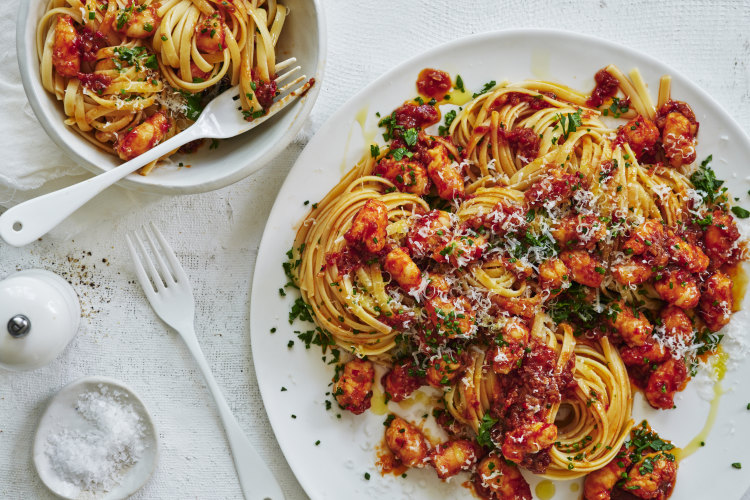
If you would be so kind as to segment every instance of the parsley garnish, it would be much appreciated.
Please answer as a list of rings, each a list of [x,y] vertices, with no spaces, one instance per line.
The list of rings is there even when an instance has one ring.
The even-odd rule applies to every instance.
[[[715,173],[709,165],[712,160],[712,155],[709,155],[701,164],[697,170],[689,177],[697,190],[701,191],[704,201],[712,204],[718,201],[720,202],[724,201],[725,195],[717,195],[725,181],[716,179]]]
[[[481,423],[477,432],[477,443],[483,446],[490,447],[494,447],[490,434],[490,429],[499,421],[491,417],[489,413],[485,413],[482,418]]]
[[[403,148],[399,148],[392,150],[390,152],[393,158],[397,161],[399,161],[405,157],[410,158],[414,155],[413,154],[405,148],[401,147]]]
[[[414,128],[409,128],[404,132],[403,137],[404,141],[407,146],[413,146],[416,144],[418,136],[418,131]]]
[[[492,80],[484,84],[484,86],[480,91],[473,94],[471,98],[475,98],[488,92],[496,85],[496,81]]]
[[[194,94],[184,91],[180,91],[181,94],[185,101],[185,116],[192,121],[196,121],[200,115],[203,109],[201,103],[201,99],[202,95],[199,93]]]
[[[464,83],[461,76],[457,74],[454,89],[458,90],[461,92],[465,92]]]
[[[750,217],[750,211],[738,206],[732,206],[731,209],[732,213],[733,213],[739,218],[744,219]]]
[[[562,130],[562,136],[566,141],[570,133],[576,132],[577,128],[582,125],[581,114],[582,110],[579,108],[575,113],[571,113],[563,115],[561,114],[557,114],[559,124]]]
[[[448,134],[450,127],[452,123],[456,117],[456,110],[451,110],[446,113],[445,117],[444,126],[442,125],[438,127],[438,133],[440,136],[444,136]]]
[[[123,28],[128,21],[129,19],[129,11],[130,7],[128,9],[120,10],[117,15],[116,18],[116,22],[117,28],[118,30]]]

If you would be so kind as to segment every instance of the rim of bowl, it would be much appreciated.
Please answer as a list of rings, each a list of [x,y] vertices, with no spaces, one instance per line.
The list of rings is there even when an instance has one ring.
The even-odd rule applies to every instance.
[[[281,137],[254,159],[247,160],[244,166],[228,174],[202,182],[184,185],[162,184],[154,181],[152,176],[145,177],[132,173],[115,184],[135,191],[166,194],[191,194],[207,192],[220,189],[235,183],[264,168],[286,148],[296,136],[310,114],[319,94],[324,74],[327,50],[326,23],[322,6],[319,0],[309,0],[313,11],[317,33],[317,49],[314,73],[315,83],[299,101],[288,108],[287,112],[295,112],[291,123]],[[40,95],[46,92],[32,70],[37,61],[35,34],[31,34],[31,43],[27,43],[27,33],[26,29],[32,8],[44,0],[30,0],[20,2],[16,26],[16,52],[23,88],[35,116],[50,139],[73,161],[95,175],[108,171],[111,167],[101,167],[78,153],[70,142],[63,138],[56,127],[47,118]],[[67,127],[60,122],[59,127]],[[95,148],[87,143],[86,147]]]
[[[86,384],[104,384],[125,391],[131,400],[137,402],[144,411],[139,414],[145,421],[146,425],[150,427],[153,438],[154,456],[152,465],[135,488],[125,496],[131,496],[144,487],[150,480],[158,466],[161,454],[161,446],[159,440],[159,431],[153,416],[143,400],[128,384],[108,376],[92,375],[78,378],[69,382],[59,389],[47,399],[34,431],[32,446],[32,460],[37,476],[49,491],[58,497],[70,500],[77,500],[79,496],[73,497],[62,494],[47,481],[48,476],[39,470],[39,463],[37,457],[41,452],[39,438],[40,425],[45,417],[52,403],[61,392],[78,386],[82,387]]]

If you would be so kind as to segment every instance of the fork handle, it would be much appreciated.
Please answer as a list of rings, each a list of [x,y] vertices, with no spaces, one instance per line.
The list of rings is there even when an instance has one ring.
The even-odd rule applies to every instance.
[[[197,341],[194,331],[191,327],[187,332],[185,328],[181,331],[183,339],[198,365],[216,402],[219,414],[223,423],[227,438],[231,449],[236,470],[244,496],[246,500],[284,500],[284,495],[273,474],[247,438],[228,405],[216,381]]]
[[[81,182],[21,203],[5,211],[0,218],[0,237],[12,246],[20,247],[32,242],[47,233],[70,215],[105,189],[148,163],[201,136],[201,128],[193,126],[137,157],[108,171]]]

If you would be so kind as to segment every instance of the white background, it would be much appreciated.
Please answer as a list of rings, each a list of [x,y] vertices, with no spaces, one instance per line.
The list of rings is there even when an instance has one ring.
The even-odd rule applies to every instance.
[[[134,279],[124,243],[124,233],[153,219],[174,246],[193,283],[197,301],[196,329],[205,353],[241,425],[275,473],[289,499],[305,498],[274,440],[258,392],[250,351],[248,325],[248,297],[254,263],[266,218],[279,187],[307,139],[349,97],[392,66],[438,44],[470,34],[515,27],[548,27],[597,35],[647,53],[676,68],[714,96],[748,132],[750,128],[750,5],[739,2],[660,2],[568,1],[554,2],[488,1],[477,2],[390,0],[362,2],[323,0],[328,26],[328,62],[320,96],[307,126],[297,142],[259,173],[228,188],[208,194],[171,198],[139,197],[136,204],[122,204],[128,193],[119,193],[112,207],[106,194],[96,205],[98,213],[112,213],[94,226],[68,225],[53,236],[19,250],[0,244],[0,279],[16,270],[41,267],[69,277],[81,298],[84,316],[81,331],[66,351],[49,366],[31,373],[0,372],[0,499],[51,498],[34,473],[30,452],[34,429],[48,398],[68,382],[85,375],[107,375],[124,381],[137,391],[153,413],[160,432],[161,458],[155,477],[133,498],[241,498],[241,493],[213,401],[184,345],[153,314]],[[5,180],[20,162],[41,162],[57,173],[71,165],[36,126],[20,89],[14,42],[16,0],[8,1],[0,25],[0,143],[4,158],[0,165],[0,202],[11,202],[15,195]],[[83,177],[69,176],[56,182],[70,182]]]

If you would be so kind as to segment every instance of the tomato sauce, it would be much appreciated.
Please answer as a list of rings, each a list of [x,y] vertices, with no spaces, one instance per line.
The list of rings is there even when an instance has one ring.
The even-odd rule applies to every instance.
[[[586,102],[587,105],[593,107],[598,107],[602,105],[605,99],[613,96],[617,93],[619,86],[619,81],[603,68],[596,73],[594,78],[596,83],[590,97]]]
[[[519,92],[508,92],[496,98],[492,105],[492,108],[499,108],[507,104],[513,106],[515,106],[523,102],[527,103],[531,109],[535,111],[551,107],[552,105],[545,100],[542,96],[546,96],[556,100],[556,95],[548,92],[543,92],[537,95],[532,95]]]
[[[78,79],[84,87],[100,95],[112,82],[112,78],[106,75],[97,73],[80,73],[76,74]]]
[[[419,94],[431,98],[438,100],[442,100],[452,87],[450,76],[446,72],[439,70],[428,68],[424,68],[419,74],[416,84]]]
[[[273,100],[277,93],[277,85],[275,81],[265,82],[258,80],[254,82],[256,86],[254,92],[263,109],[266,110],[273,104]]]
[[[413,128],[419,128],[423,129],[440,121],[440,113],[435,107],[427,104],[417,105],[416,103],[408,102],[395,110],[395,116],[396,124],[406,129]]]
[[[355,249],[349,246],[347,246],[339,252],[328,253],[325,258],[326,262],[322,270],[332,265],[336,265],[338,272],[338,276],[341,277],[350,274],[363,266],[364,259],[362,255]]]
[[[99,50],[109,45],[105,36],[99,31],[94,32],[86,28],[77,30],[78,36],[76,42],[76,48],[84,61],[91,62],[96,61],[96,55]]]
[[[502,136],[508,143],[516,149],[516,154],[520,157],[523,164],[527,164],[537,157],[539,148],[540,141],[539,136],[535,133],[533,129],[527,128],[518,128],[508,131],[502,130]]]

